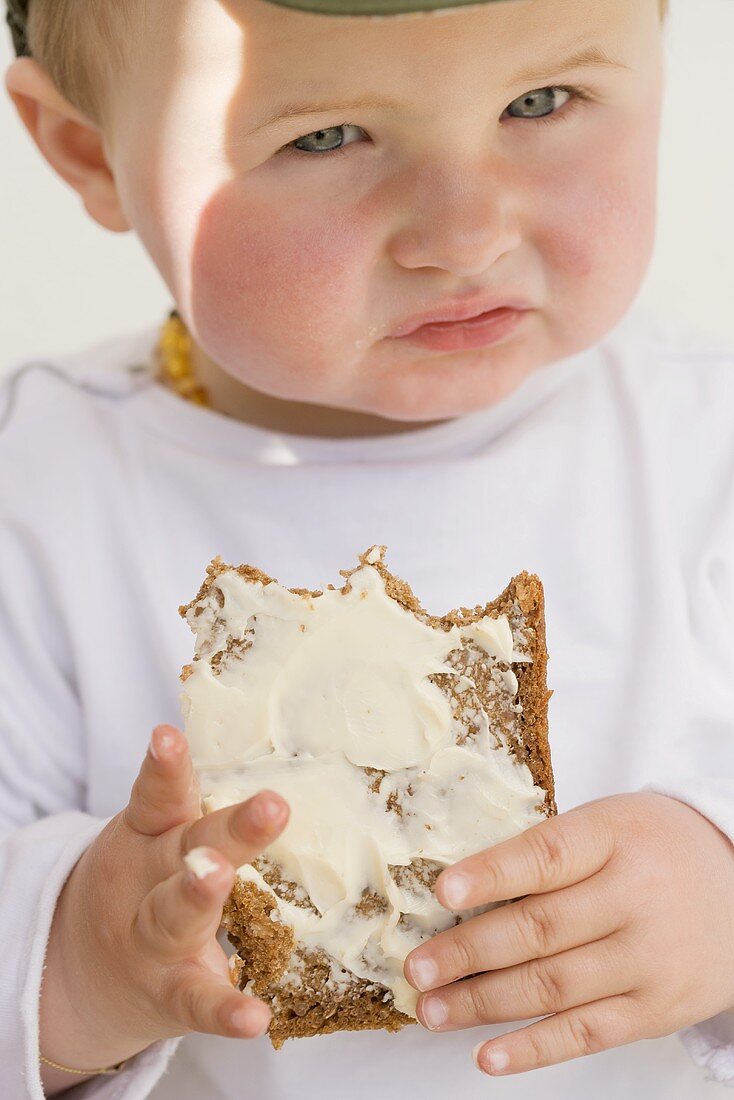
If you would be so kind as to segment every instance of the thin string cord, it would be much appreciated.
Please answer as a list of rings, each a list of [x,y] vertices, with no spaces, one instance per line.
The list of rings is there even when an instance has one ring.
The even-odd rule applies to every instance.
[[[0,416],[0,432],[4,431],[9,424],[17,404],[22,380],[33,371],[41,371],[58,379],[75,388],[92,396],[114,401],[124,401],[155,384],[155,380],[151,373],[151,368],[144,364],[133,364],[126,368],[127,372],[134,377],[139,377],[140,381],[125,392],[116,392],[90,382],[75,379],[57,365],[46,361],[39,360],[29,362],[10,375],[7,385],[7,395],[4,407]]]
[[[17,56],[29,56],[30,52],[27,34],[28,10],[29,6],[28,0],[7,0],[8,9],[6,19],[11,31],[15,51]]]

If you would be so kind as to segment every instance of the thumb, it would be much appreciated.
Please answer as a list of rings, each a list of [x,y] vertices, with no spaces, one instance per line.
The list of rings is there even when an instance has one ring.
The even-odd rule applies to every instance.
[[[186,740],[183,734],[173,726],[163,725],[154,728],[148,751],[132,789],[131,796],[125,814],[126,824],[139,833],[151,836],[159,835],[176,826],[196,820],[201,816],[200,794]]]

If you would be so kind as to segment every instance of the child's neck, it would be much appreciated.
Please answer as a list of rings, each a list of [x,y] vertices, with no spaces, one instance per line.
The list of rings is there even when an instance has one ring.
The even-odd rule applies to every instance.
[[[276,432],[306,436],[336,438],[379,436],[404,432],[430,426],[432,422],[409,422],[395,421],[374,415],[286,400],[264,394],[251,388],[235,379],[210,359],[195,343],[192,348],[192,362],[197,380],[206,388],[212,406],[215,410],[254,426]]]

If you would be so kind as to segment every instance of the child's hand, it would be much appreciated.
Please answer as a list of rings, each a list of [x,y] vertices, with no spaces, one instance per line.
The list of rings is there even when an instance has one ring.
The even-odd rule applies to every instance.
[[[438,876],[435,895],[452,911],[519,897],[517,902],[489,911],[442,933],[407,956],[404,974],[415,988],[434,991],[418,999],[419,1021],[434,1030],[449,1030],[554,1015],[476,1047],[475,1058],[480,1069],[489,1073],[516,1073],[552,1064],[644,1038],[660,1037],[734,1007],[734,846],[714,825],[687,805],[656,793],[640,793],[612,797],[586,804],[459,863]]]
[[[42,991],[40,1048],[45,1057],[80,1070],[115,1064],[160,1039],[196,1030],[243,1039],[263,1034],[272,1016],[267,1005],[236,990],[230,981],[226,956],[216,939],[223,905],[234,882],[234,868],[256,857],[284,829],[289,807],[279,795],[264,791],[247,802],[202,817],[198,788],[184,736],[170,726],[157,727],[125,811],[116,816],[79,860],[60,897],[53,922]],[[184,855],[205,845],[193,860],[200,878],[184,865]]]

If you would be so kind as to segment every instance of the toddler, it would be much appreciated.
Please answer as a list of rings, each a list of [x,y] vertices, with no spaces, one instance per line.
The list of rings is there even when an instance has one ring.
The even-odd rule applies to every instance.
[[[497,0],[452,7],[426,0],[7,0],[18,55],[6,85],[39,151],[105,229],[136,232],[169,288],[176,312],[166,324],[56,361],[23,363],[5,374],[0,401],[0,652],[2,1096],[177,1100],[232,1097],[481,1098],[617,1096],[622,1088],[651,1100],[724,1096],[734,1074],[734,354],[661,327],[634,304],[653,251],[665,12],[657,0]],[[517,898],[419,945],[406,959],[406,979],[419,991],[418,1024],[399,1033],[346,1033],[269,1048],[267,1006],[232,987],[217,925],[237,867],[254,858],[285,828],[289,808],[275,791],[203,818],[178,711],[178,673],[193,644],[175,609],[193,596],[212,556],[259,565],[287,585],[322,587],[372,543],[387,543],[391,569],[407,577],[430,612],[485,602],[522,568],[539,573],[546,588],[551,687],[550,728],[560,816],[442,872],[435,891],[449,910]]]

